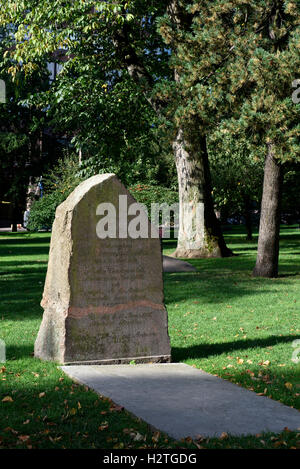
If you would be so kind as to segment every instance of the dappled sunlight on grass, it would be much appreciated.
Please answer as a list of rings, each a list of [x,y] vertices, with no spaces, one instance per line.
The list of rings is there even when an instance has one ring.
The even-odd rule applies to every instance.
[[[300,255],[295,254],[300,248],[300,229],[284,227],[282,231],[279,273],[279,278],[275,279],[252,278],[251,272],[255,262],[256,244],[245,240],[240,227],[234,227],[232,232],[224,234],[229,246],[239,256],[222,259],[188,259],[197,269],[196,273],[165,274],[165,299],[169,315],[169,326],[172,348],[172,358],[176,361],[182,361],[252,389],[257,392],[264,392],[285,403],[300,408],[300,381],[299,372],[300,364],[292,363],[293,341],[300,338]],[[258,373],[272,374],[273,380],[264,380]],[[171,241],[166,241],[165,245],[168,253]]]
[[[242,227],[235,227],[225,233],[228,244],[238,256],[224,259],[197,259],[188,261],[197,268],[197,272],[165,273],[165,301],[168,311],[173,361],[181,361],[299,409],[300,379],[300,364],[292,363],[293,341],[300,338],[300,231],[294,227],[282,229],[279,279],[251,278],[251,272],[255,263],[257,232],[253,242],[246,241]],[[47,267],[50,233],[0,233],[0,336],[7,344],[7,361],[3,367],[0,363],[0,446],[7,448],[124,448],[155,447],[162,448],[195,447],[192,441],[176,442],[162,434],[154,442],[152,430],[145,424],[125,412],[114,411],[113,403],[74,383],[57,368],[57,363],[39,361],[33,357],[33,347],[42,317],[41,299]],[[241,448],[285,447],[298,445],[296,432],[286,432],[276,436],[269,434],[256,437],[229,437],[225,440],[215,439],[202,440],[201,446],[207,448]],[[170,254],[176,248],[176,240],[164,240],[164,254]],[[132,440],[131,433],[142,435],[143,441]],[[13,402],[1,402],[8,395]]]

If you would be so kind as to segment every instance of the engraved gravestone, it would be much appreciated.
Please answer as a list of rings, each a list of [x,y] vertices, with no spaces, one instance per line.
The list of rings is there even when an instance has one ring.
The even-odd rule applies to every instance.
[[[57,209],[52,232],[48,268],[41,305],[44,309],[43,319],[35,345],[35,357],[47,360],[54,360],[64,364],[78,363],[91,364],[127,363],[133,360],[137,362],[170,362],[170,349],[167,320],[167,313],[163,299],[162,258],[159,238],[151,236],[155,231],[143,212],[135,221],[129,208],[136,202],[114,174],[96,175],[81,183]],[[142,225],[140,237],[128,235],[130,222],[135,226]],[[110,219],[104,217],[110,212]],[[124,205],[127,200],[128,212]]]

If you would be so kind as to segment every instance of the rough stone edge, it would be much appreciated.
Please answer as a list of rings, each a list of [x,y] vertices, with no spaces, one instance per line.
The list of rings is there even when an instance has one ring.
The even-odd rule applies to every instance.
[[[106,173],[104,174],[99,174],[91,177],[81,182],[57,208],[58,209],[63,209],[67,211],[73,211],[75,207],[82,199],[86,195],[88,191],[92,189],[96,186],[102,183],[114,178],[119,181],[115,173]]]
[[[137,364],[156,363],[171,363],[171,355],[161,355],[157,356],[138,357],[120,358],[112,359],[96,360],[86,361],[66,362],[62,364],[62,366],[83,365],[111,365],[130,364],[131,361],[135,361]]]

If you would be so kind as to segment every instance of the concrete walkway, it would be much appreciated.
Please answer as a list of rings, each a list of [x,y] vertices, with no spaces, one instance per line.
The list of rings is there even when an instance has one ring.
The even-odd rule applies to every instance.
[[[194,266],[187,262],[182,260],[163,255],[163,271],[171,273],[172,272],[188,272],[197,271],[197,270]]]
[[[223,431],[233,435],[256,434],[265,431],[278,433],[286,427],[292,430],[300,429],[300,412],[263,396],[259,396],[254,393],[229,382],[184,364],[179,364],[119,365],[104,365],[62,366],[62,370],[77,382],[87,385],[101,395],[110,398],[117,404],[122,406],[154,427],[169,434],[173,438],[178,439],[190,436],[194,438],[198,435],[207,436],[220,436]]]

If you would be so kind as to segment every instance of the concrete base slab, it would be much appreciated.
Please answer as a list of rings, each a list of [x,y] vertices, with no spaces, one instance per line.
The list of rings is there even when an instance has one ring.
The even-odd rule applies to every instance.
[[[163,271],[171,273],[172,272],[190,272],[197,271],[197,270],[194,266],[187,262],[167,256],[163,255]]]
[[[184,438],[188,436],[194,438],[198,435],[207,436],[220,436],[223,431],[233,435],[244,435],[270,431],[278,434],[286,427],[292,430],[300,429],[300,412],[263,396],[258,395],[234,384],[187,365],[171,363],[173,364],[66,366],[61,367],[63,371],[76,381],[88,386],[103,396],[111,398],[115,403],[124,407],[130,412],[139,417],[157,429],[165,432],[175,439]]]
[[[160,355],[158,356],[132,357],[124,358],[107,359],[99,360],[71,362],[64,363],[64,365],[112,365],[131,364],[129,363],[134,362],[137,364],[152,363],[150,364],[157,363],[169,363],[171,360],[171,355]]]

